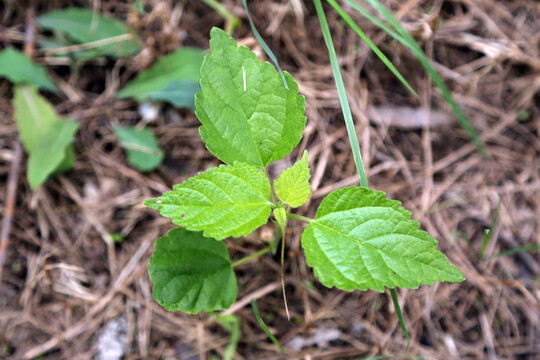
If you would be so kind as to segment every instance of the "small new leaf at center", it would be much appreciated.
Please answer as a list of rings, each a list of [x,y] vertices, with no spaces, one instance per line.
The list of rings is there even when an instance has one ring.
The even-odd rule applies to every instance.
[[[310,172],[307,157],[307,151],[304,151],[303,155],[300,161],[299,161],[290,168],[285,170],[274,183],[274,188],[278,197],[293,208],[297,208],[307,202],[311,194],[310,183],[309,185]]]

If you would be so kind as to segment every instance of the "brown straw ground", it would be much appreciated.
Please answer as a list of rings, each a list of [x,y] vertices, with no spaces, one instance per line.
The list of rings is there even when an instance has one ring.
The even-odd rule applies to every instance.
[[[485,144],[488,156],[483,158],[454,118],[450,109],[410,52],[366,20],[344,7],[412,84],[421,97],[415,99],[329,7],[325,7],[341,65],[371,186],[403,202],[423,228],[440,241],[439,248],[468,278],[460,284],[440,283],[415,290],[397,289],[412,343],[407,354],[430,359],[540,359],[540,268],[538,250],[494,257],[500,252],[540,243],[540,4],[529,0],[384,1],[427,53]],[[150,124],[167,156],[160,169],[145,175],[129,167],[111,129],[113,124],[134,125],[141,121],[135,102],[115,100],[115,91],[158,57],[184,45],[207,48],[211,26],[225,27],[225,20],[201,1],[143,0],[147,14],[135,15],[131,1],[37,1],[0,3],[0,42],[22,48],[28,28],[25,21],[30,8],[38,14],[73,3],[131,22],[145,40],[145,51],[133,58],[115,62],[104,58],[80,64],[73,72],[68,59],[49,57],[37,48],[33,57],[47,68],[61,89],[61,95],[45,94],[61,115],[76,118],[81,126],[76,139],[77,168],[32,192],[25,178],[26,156],[22,161],[10,234],[0,256],[5,256],[0,287],[0,359],[118,359],[98,356],[107,330],[113,325],[123,329],[109,336],[124,339],[125,359],[221,359],[230,337],[212,316],[165,312],[152,298],[147,268],[154,240],[173,226],[141,203],[217,163],[198,136],[198,121],[192,112],[163,106],[158,119]],[[321,286],[306,263],[300,241],[302,226],[293,221],[287,232],[285,279],[291,321],[287,321],[281,293],[279,258],[264,256],[236,268],[239,285],[238,301],[224,313],[238,316],[242,326],[236,359],[355,359],[383,355],[393,359],[405,358],[407,342],[402,333],[388,293],[346,292]],[[248,1],[258,29],[276,54],[282,67],[293,75],[306,99],[307,126],[296,152],[271,168],[275,177],[306,148],[309,152],[313,198],[298,211],[312,217],[322,198],[337,187],[359,185],[324,42],[312,3],[300,1]],[[11,84],[0,80],[0,215],[8,216],[8,177],[16,155],[17,132],[12,117]],[[234,260],[256,251],[274,236],[269,225],[244,238],[226,240]],[[225,0],[221,3],[243,22],[233,37],[266,58],[248,26],[241,0]],[[255,299],[267,324],[288,352],[281,354],[258,325],[250,307],[251,299]],[[484,229],[491,227],[499,205],[499,217],[482,260],[480,256]],[[126,240],[114,244],[110,233],[120,233]]]

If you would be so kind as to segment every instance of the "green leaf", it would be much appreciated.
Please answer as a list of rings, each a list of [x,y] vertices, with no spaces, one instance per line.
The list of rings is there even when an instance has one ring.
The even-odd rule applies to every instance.
[[[57,91],[57,87],[47,74],[44,67],[33,62],[23,53],[11,47],[0,52],[0,77],[5,77],[15,84],[27,83],[35,86],[38,88],[45,89],[53,91]]]
[[[118,20],[109,18],[102,15],[89,9],[77,8],[70,8],[61,10],[55,10],[38,17],[36,21],[40,28],[54,31],[56,33],[66,33],[71,40],[76,44],[84,44],[96,41],[105,40],[112,40],[108,43],[94,48],[90,51],[96,52],[96,55],[102,54],[118,58],[128,56],[138,52],[140,49],[140,41],[134,32],[124,23]],[[117,41],[113,38],[124,35],[130,35]]]
[[[314,219],[304,231],[302,237],[302,245],[305,251],[308,264],[313,267],[316,275],[324,285],[330,287],[335,286],[341,289],[350,291],[356,288],[363,290],[371,289],[381,292],[387,287],[396,286],[415,289],[422,283],[431,285],[436,281],[459,282],[464,280],[463,274],[449,263],[444,255],[437,250],[437,241],[423,231],[419,230],[419,224],[410,218],[410,212],[402,208],[399,201],[385,199],[385,193],[358,187],[348,187],[333,192],[326,197],[321,204]]]
[[[298,94],[298,86],[290,74],[285,74],[289,90],[286,89],[281,78],[272,65],[267,62],[261,63],[255,54],[245,46],[238,47],[235,41],[220,29],[212,28],[210,45],[212,53],[206,56],[201,69],[201,83],[202,93],[197,94],[195,100],[197,116],[203,125],[199,130],[208,149],[222,161],[229,164],[239,160],[263,168],[271,162],[283,158],[299,143],[306,119],[304,114],[305,98]]]
[[[35,148],[40,145],[42,137],[49,132],[53,125],[61,120],[56,113],[53,107],[38,93],[34,87],[27,85],[15,86],[14,91],[13,105],[15,111],[14,116],[17,126],[22,144],[28,154]]]
[[[40,185],[52,174],[56,172],[58,168],[66,157],[66,153],[67,149],[73,142],[75,134],[78,128],[78,123],[71,121],[61,121],[55,123],[46,135],[41,139],[41,144],[32,150],[29,157],[27,175],[31,189],[35,189]]]
[[[242,163],[237,163],[228,166],[224,165],[209,170],[173,187],[173,191],[164,193],[162,197],[158,199],[146,200],[145,205],[160,211],[162,216],[171,218],[175,224],[186,227],[188,230],[199,231],[203,230],[205,236],[221,240],[230,236],[239,237],[250,233],[267,222],[272,208],[269,201],[270,193],[270,185],[266,176],[258,169],[250,165]]]
[[[14,89],[13,105],[15,110],[14,116],[21,141],[25,150],[29,155],[27,175],[31,188],[35,189],[52,174],[69,170],[75,165],[75,157],[72,145],[74,136],[78,127],[77,123],[59,117],[50,103],[38,93],[36,89],[29,85],[17,85]]]
[[[143,71],[133,80],[127,84],[116,94],[120,98],[134,97],[138,101],[143,101],[149,99],[168,101],[177,107],[186,106],[194,109],[194,101],[195,93],[200,90],[199,84],[200,76],[200,70],[204,57],[203,51],[195,48],[184,47],[179,49],[172,53],[159,59],[151,68]]]
[[[200,91],[200,87],[198,83],[188,80],[180,81],[176,80],[172,80],[164,87],[162,89],[147,93],[147,97],[152,100],[169,102],[176,107],[186,107],[195,110],[195,94]]]
[[[212,239],[206,238],[199,232],[193,232],[177,228],[168,232],[167,236],[159,238],[155,244],[155,250],[149,264],[149,272],[150,278],[153,283],[153,296],[156,301],[169,311],[181,311],[193,314],[202,311],[211,311],[229,308],[236,301],[237,289],[236,279],[225,244]]]
[[[288,203],[291,207],[295,208],[300,206],[307,202],[311,194],[311,190],[309,182],[310,174],[309,166],[307,158],[307,151],[304,151],[303,155],[300,161],[299,161],[290,168],[285,170],[274,183],[274,188],[277,196],[286,203]]]
[[[141,129],[139,130],[133,127],[122,127],[118,126],[113,129],[120,142],[121,146],[126,150],[128,161],[134,167],[143,172],[151,171],[160,166],[163,160],[164,156],[162,149],[160,148],[154,135],[147,129]]]

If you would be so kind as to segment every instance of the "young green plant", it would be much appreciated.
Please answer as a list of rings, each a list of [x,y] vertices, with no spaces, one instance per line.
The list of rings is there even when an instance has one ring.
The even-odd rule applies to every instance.
[[[222,239],[247,235],[267,223],[272,212],[281,231],[293,220],[308,222],[302,234],[302,245],[309,265],[322,283],[329,288],[334,286],[347,291],[372,289],[379,292],[398,286],[415,289],[422,283],[430,285],[437,281],[459,282],[464,280],[463,274],[449,263],[444,255],[437,250],[437,241],[419,228],[419,223],[410,219],[411,213],[402,207],[399,201],[386,199],[383,192],[355,186],[336,190],[323,199],[313,219],[294,214],[292,210],[306,203],[310,197],[309,170],[306,151],[301,160],[282,173],[272,185],[267,173],[268,165],[287,156],[299,142],[307,120],[304,115],[305,99],[298,92],[298,86],[290,74],[284,73],[287,86],[271,64],[260,61],[252,51],[236,42],[222,30],[215,28],[211,31],[211,54],[206,55],[201,70],[201,92],[195,97],[196,114],[201,122],[200,133],[208,149],[225,164],[194,176],[156,199],[147,200],[145,204],[180,226],[158,240],[149,267],[154,297],[166,310],[193,313],[226,309],[236,301],[237,285],[232,263]]]

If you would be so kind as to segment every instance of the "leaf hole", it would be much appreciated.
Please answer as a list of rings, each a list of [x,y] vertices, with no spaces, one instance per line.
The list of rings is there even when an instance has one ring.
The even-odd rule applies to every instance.
[[[181,215],[179,216],[184,217],[185,215],[185,213],[181,213]]]

